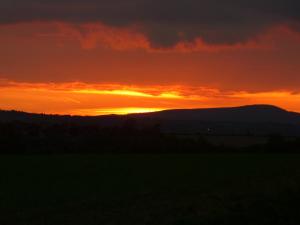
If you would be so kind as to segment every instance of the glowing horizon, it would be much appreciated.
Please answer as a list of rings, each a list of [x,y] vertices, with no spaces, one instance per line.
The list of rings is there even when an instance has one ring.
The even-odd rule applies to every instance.
[[[0,108],[4,110],[15,110],[36,113],[71,115],[100,115],[117,114],[122,115],[134,113],[141,113],[158,111],[170,109],[185,109],[204,108],[231,107],[245,105],[263,104],[274,105],[292,111],[300,112],[300,94],[282,90],[265,92],[225,91],[214,88],[202,87],[195,87],[179,85],[161,86],[129,86],[118,84],[90,84],[77,82],[63,83],[25,83],[9,81],[2,81],[0,87],[0,93],[1,99],[0,104]]]

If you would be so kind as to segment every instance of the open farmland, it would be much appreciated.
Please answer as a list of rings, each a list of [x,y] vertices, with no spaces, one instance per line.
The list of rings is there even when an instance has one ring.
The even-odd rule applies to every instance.
[[[25,156],[0,156],[0,185],[0,224],[7,225],[82,225],[111,224],[130,225],[151,224],[155,225],[188,224],[267,224],[299,224],[300,176],[300,156],[275,154],[257,155],[236,154],[182,155],[95,155]]]

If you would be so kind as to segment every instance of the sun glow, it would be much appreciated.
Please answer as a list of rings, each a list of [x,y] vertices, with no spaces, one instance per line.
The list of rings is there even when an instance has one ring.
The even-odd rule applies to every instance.
[[[126,107],[124,108],[107,108],[91,110],[79,110],[74,114],[83,115],[125,115],[132,114],[147,113],[159,111],[165,110],[162,108],[148,108],[130,107]]]
[[[76,90],[72,91],[75,93],[88,94],[107,95],[121,95],[128,96],[145,97],[152,97],[152,95],[136,91],[126,90],[99,90],[90,89],[86,90]]]
[[[154,98],[159,98],[174,99],[178,99],[183,98],[181,95],[176,92],[163,92],[156,95],[139,91],[132,90],[128,89],[120,90],[106,90],[88,89],[83,89],[79,90],[75,90],[71,91],[74,93],[87,94],[106,95],[111,95],[130,96],[135,97]]]
[[[181,86],[130,86],[118,84],[108,84],[68,83],[21,83],[3,80],[0,79],[0,109],[11,110],[16,110],[39,113],[56,114],[85,115],[101,115],[114,114],[123,115],[135,113],[143,113],[159,111],[167,109],[211,108],[212,107],[227,107],[240,105],[263,104],[271,104],[293,111],[299,111],[300,94],[287,91],[255,92],[249,92],[243,91],[235,92],[203,87]]]

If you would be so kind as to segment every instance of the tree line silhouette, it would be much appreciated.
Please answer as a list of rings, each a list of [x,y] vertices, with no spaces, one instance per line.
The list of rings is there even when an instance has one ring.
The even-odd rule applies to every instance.
[[[133,118],[124,121],[117,126],[112,126],[106,127],[98,125],[67,123],[51,124],[45,123],[15,122],[4,122],[0,123],[0,154],[59,154],[78,153],[82,154],[93,153],[208,153],[243,152],[249,152],[264,153],[268,152],[281,153],[295,153],[300,152],[300,137],[289,141],[279,135],[271,135],[267,143],[238,148],[222,146],[216,146],[210,143],[201,135],[197,135],[192,138],[185,138],[170,134],[161,133],[160,124],[154,124],[140,127]]]

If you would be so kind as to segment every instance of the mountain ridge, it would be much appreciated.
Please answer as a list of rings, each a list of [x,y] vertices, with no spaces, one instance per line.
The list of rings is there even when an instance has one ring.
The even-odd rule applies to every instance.
[[[250,105],[234,107],[214,108],[190,109],[183,109],[167,110],[145,114],[145,116],[161,118],[162,119],[168,119],[195,120],[225,122],[261,122],[284,123],[300,123],[300,113],[292,112],[286,110],[276,106],[270,105],[262,105]]]
[[[234,121],[238,119],[232,116],[236,116],[238,114],[263,121],[262,119],[266,119],[266,122],[270,121],[270,119],[277,115],[277,119],[282,119],[282,116],[294,118],[299,117],[297,119],[300,123],[300,113],[288,111],[282,108],[273,105],[261,104],[256,104],[254,105],[248,105],[232,107],[206,108],[182,109],[169,109],[155,112],[143,113],[135,113],[124,115],[111,114],[107,115],[88,116],[74,115],[45,114],[43,113],[33,113],[21,111],[11,110],[0,110],[0,121],[11,120],[16,120],[21,119],[26,117],[39,118],[45,118],[49,117],[56,118],[70,118],[74,119],[87,118],[100,118],[127,117],[135,117],[139,118],[144,117],[149,117],[167,119],[182,119],[191,120],[195,119],[200,120],[205,120],[210,118],[219,116],[219,121],[224,120],[224,114],[227,119],[231,119]],[[255,117],[257,116],[265,116],[261,119]],[[205,113],[210,115],[204,115]]]
[[[276,106],[260,104],[262,105],[250,105],[234,107],[216,108],[190,109],[179,109],[169,110],[147,113],[120,115],[86,116],[54,115],[38,114],[14,111],[0,111],[0,122],[12,122],[16,121],[29,123],[44,124],[61,124],[94,125],[104,127],[113,127],[122,126],[129,121],[139,127],[152,126],[158,123],[164,133],[183,133],[196,134],[194,133],[221,135],[244,135],[250,133],[256,135],[267,135],[271,133],[281,134],[287,136],[300,136],[300,113],[290,112]]]

